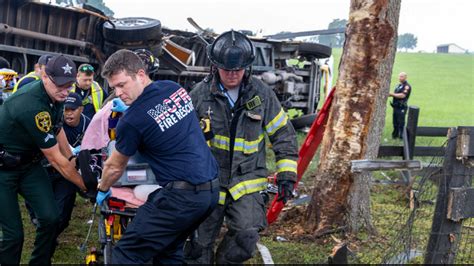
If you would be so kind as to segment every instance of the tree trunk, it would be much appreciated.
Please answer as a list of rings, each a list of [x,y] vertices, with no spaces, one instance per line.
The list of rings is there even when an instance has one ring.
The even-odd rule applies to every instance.
[[[367,159],[374,159],[377,155],[380,139],[384,126],[386,103],[390,88],[390,80],[396,49],[398,21],[401,0],[352,0],[344,47],[339,70],[339,77],[336,84],[336,92],[322,144],[320,161],[315,177],[315,188],[312,195],[312,200],[307,212],[307,227],[318,235],[343,227],[354,233],[363,228],[374,231],[371,221],[370,210],[370,174],[353,174],[350,170],[350,160]]]

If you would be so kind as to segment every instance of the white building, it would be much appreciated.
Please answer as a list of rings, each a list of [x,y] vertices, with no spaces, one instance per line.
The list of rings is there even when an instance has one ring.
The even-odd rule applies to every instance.
[[[465,49],[453,43],[448,43],[450,44],[446,44],[438,45],[437,48],[437,53],[465,53],[469,52]]]

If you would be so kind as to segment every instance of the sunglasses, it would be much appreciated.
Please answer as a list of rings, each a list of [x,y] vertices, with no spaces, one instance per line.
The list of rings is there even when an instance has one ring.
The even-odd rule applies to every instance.
[[[94,72],[94,67],[90,65],[83,65],[85,66],[81,66],[79,70],[79,71],[84,72]]]

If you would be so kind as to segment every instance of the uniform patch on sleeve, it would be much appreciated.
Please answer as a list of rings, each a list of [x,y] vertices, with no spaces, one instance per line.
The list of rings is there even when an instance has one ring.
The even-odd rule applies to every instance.
[[[36,113],[35,119],[36,125],[39,130],[46,133],[50,131],[52,126],[51,118],[49,112],[44,111],[37,114]]]

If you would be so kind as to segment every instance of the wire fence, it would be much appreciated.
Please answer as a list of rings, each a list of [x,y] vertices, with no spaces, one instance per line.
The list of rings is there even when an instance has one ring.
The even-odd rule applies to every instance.
[[[439,167],[445,165],[444,158],[435,156],[425,167],[426,171],[419,175],[414,177],[414,181],[408,189],[401,186],[394,193],[398,193],[398,204],[385,204],[385,212],[373,214],[373,220],[388,242],[383,245],[385,249],[381,254],[379,262],[383,264],[402,264],[423,263],[431,261],[435,258],[443,258],[443,261],[449,261],[453,263],[474,264],[474,218],[463,219],[461,223],[457,223],[446,218],[445,212],[440,214],[440,209],[445,210],[447,206],[447,196],[450,186],[447,175],[454,173]],[[461,187],[472,187],[473,171],[468,167],[455,169],[465,172],[459,176],[463,179]],[[437,201],[446,202],[442,208],[436,208]],[[441,218],[441,222],[437,220],[438,226],[434,226],[434,220]],[[454,230],[461,225],[461,230]],[[387,189],[381,191],[387,194]]]
[[[429,163],[425,166],[426,171],[417,176],[414,176],[411,186],[402,185],[398,187],[399,200],[392,205],[392,208],[385,208],[385,212],[378,216],[374,215],[374,222],[380,224],[379,220],[383,218],[387,220],[385,224],[381,224],[388,243],[384,245],[385,249],[381,251],[380,262],[384,264],[422,263],[430,234],[432,218],[433,217],[440,179],[439,176],[439,166],[443,164],[444,159],[439,157],[433,157]],[[385,218],[390,217],[390,219]]]
[[[470,218],[463,220],[460,233],[460,239],[457,250],[457,251],[454,263],[458,264],[474,264],[474,218]],[[473,177],[474,170],[471,169],[465,173],[464,186],[473,188],[474,186],[473,182],[474,176]],[[474,201],[466,204],[474,205]]]
[[[461,233],[461,239],[458,251],[455,262],[457,264],[474,264],[474,218],[470,218],[463,221]]]

